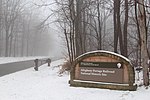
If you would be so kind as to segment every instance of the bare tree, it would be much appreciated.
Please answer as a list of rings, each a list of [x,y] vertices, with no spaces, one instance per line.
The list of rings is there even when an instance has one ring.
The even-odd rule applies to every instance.
[[[119,45],[121,54],[123,55],[124,50],[123,39],[121,27],[120,15],[120,11],[121,7],[120,8],[121,4],[121,0],[114,0],[114,52],[118,52],[117,48],[118,46],[118,39],[119,41]]]
[[[26,0],[0,0],[0,56],[28,56],[36,54],[37,55],[44,54],[46,53],[42,53],[41,46],[38,45],[42,44],[48,40],[46,37],[46,40],[42,40],[42,38],[46,36],[48,33],[48,27],[37,28],[40,24],[42,22],[39,17],[36,16],[35,13],[33,10],[31,10],[34,5],[29,3],[26,3]],[[36,46],[34,49],[34,44],[39,46]],[[31,11],[34,12],[32,15],[31,12]],[[40,51],[36,52],[38,48],[38,50]],[[35,39],[36,40],[37,41],[33,41]],[[43,49],[44,47],[43,45],[42,45]],[[48,47],[45,47],[46,48],[48,49]],[[30,9],[30,10],[28,9],[29,7]],[[40,16],[38,14],[36,15]],[[39,39],[36,39],[36,37]],[[49,44],[48,42],[47,44]],[[41,40],[43,41],[40,41]]]
[[[56,21],[60,23],[61,25],[63,30],[65,30],[65,38],[67,46],[68,53],[69,57],[73,57],[71,58],[73,59],[83,53],[93,50],[102,49],[102,40],[105,40],[104,38],[105,33],[102,32],[105,32],[106,24],[105,26],[107,18],[111,15],[108,13],[106,14],[105,8],[107,8],[108,4],[106,7],[104,5],[108,3],[107,1],[102,2],[98,0],[92,0],[94,1],[88,0],[56,0],[57,4],[60,8],[60,9],[55,12],[59,13],[58,17],[59,16],[60,16],[58,20]],[[62,24],[63,22],[64,24],[64,25]],[[103,39],[102,38],[103,35]]]
[[[12,40],[13,34],[14,24],[16,19],[17,19],[18,14],[18,10],[20,10],[20,5],[19,7],[20,1],[20,0],[15,1],[13,0],[7,0],[9,1],[5,1],[4,15],[5,31],[6,35],[5,36],[5,55],[6,57],[9,56],[9,51],[10,53],[9,48],[10,45],[10,49],[11,47]]]
[[[3,46],[2,43],[3,39],[2,30],[2,0],[0,2],[0,57],[2,54],[2,50]]]
[[[141,48],[140,46],[141,50],[141,58],[142,62],[143,72],[144,85],[147,86],[149,85],[149,76],[148,65],[149,55],[148,57],[147,42],[147,38],[146,23],[146,15],[145,11],[144,0],[139,0],[138,3],[138,21],[139,25],[138,28],[139,26],[140,37],[141,41],[140,42]]]
[[[127,49],[128,45],[127,47],[128,42],[127,41],[128,27],[128,0],[125,0],[125,14],[124,27],[123,33],[124,35],[124,46],[123,55],[127,57],[128,57],[128,47]]]

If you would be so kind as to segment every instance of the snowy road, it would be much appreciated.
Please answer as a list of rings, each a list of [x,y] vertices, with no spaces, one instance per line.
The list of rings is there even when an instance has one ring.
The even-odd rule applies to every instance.
[[[0,77],[4,75],[5,75],[15,72],[25,69],[29,68],[34,66],[34,60],[30,60],[26,61],[14,62],[10,63],[0,64]]]
[[[42,63],[47,61],[44,61],[50,57],[19,57],[21,58],[13,57],[7,57],[9,58],[6,57],[4,58],[0,58],[0,77],[5,75],[13,73],[19,71],[29,68],[34,67],[34,60],[37,59],[41,59],[38,64],[39,64],[40,67],[41,64],[41,60],[42,62]],[[53,58],[52,61],[57,60]]]

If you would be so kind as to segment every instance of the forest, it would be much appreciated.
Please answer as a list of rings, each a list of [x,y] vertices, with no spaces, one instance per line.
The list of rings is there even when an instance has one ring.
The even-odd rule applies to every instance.
[[[149,56],[150,50],[149,52],[150,46],[150,0],[55,0],[55,2],[58,7],[55,11],[57,19],[56,22],[57,22],[64,33],[64,38],[66,42],[67,49],[69,58],[71,58],[68,60],[72,63],[76,57],[80,55],[89,51],[98,50],[102,50],[113,51],[122,55],[130,59],[133,65],[133,66],[137,67],[138,66],[142,66],[143,69],[144,85],[148,85],[149,83],[148,76],[149,78]]]
[[[50,24],[47,24],[52,15],[53,17],[53,21],[62,35],[63,41],[67,52],[66,54],[68,57],[70,62],[72,63],[76,57],[84,53],[95,50],[103,50],[112,51],[120,54],[130,59],[134,66],[142,66],[144,74],[145,79],[145,85],[147,84],[148,74],[150,46],[150,0],[49,0],[36,0],[40,2],[32,2],[32,0],[1,0],[0,3],[0,56],[6,56],[4,57],[13,56],[34,56],[43,54],[43,50],[49,49],[50,41],[50,36],[52,39],[52,35],[50,35]],[[49,9],[46,11],[53,12],[43,19],[39,16],[39,12],[32,12],[36,9],[44,8],[42,7]],[[44,55],[48,54],[44,50]]]
[[[35,5],[27,0],[0,0],[0,56],[10,57],[27,56],[38,56],[45,55],[45,57],[48,53],[50,42],[50,40],[49,27],[45,25],[45,26],[42,25],[43,19],[39,16],[40,11]]]
[[[56,22],[60,24],[59,26],[64,32],[64,39],[66,40],[66,44],[68,48],[68,53],[71,59],[73,59],[83,53],[94,50],[104,50],[113,51],[117,53],[119,53],[136,62],[137,62],[138,58],[140,59],[141,45],[140,41],[141,41],[140,29],[141,27],[145,29],[147,51],[149,47],[149,30],[150,26],[149,22],[150,16],[150,10],[149,1],[147,0],[141,0],[144,4],[140,3],[139,5],[140,0],[136,2],[136,0],[55,0],[58,6],[59,6],[57,10],[55,11],[57,19]],[[139,6],[145,7],[144,8],[143,15],[141,15],[140,11],[141,11]],[[144,21],[143,23],[139,20],[140,16],[144,17]],[[141,23],[144,25],[140,26]]]

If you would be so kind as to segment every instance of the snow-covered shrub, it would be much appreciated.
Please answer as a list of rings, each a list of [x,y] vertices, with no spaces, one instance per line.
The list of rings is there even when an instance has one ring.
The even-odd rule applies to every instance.
[[[67,61],[65,62],[61,65],[59,65],[59,69],[60,67],[58,74],[61,75],[66,71],[69,71],[71,69],[71,65],[70,61]]]

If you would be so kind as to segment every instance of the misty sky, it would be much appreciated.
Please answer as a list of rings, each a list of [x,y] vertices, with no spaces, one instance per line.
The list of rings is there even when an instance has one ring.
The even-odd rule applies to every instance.
[[[52,15],[47,21],[46,23],[50,23],[49,25],[50,29],[49,27],[50,41],[51,43],[49,53],[50,56],[59,57],[57,56],[62,56],[62,54],[64,47],[63,49],[62,37],[62,33],[60,33],[60,31],[56,25],[56,23],[54,23],[55,18],[56,17]],[[47,17],[48,16],[52,14],[52,13],[51,9],[55,9],[56,7],[57,6],[53,4],[49,6],[37,7],[37,8],[36,10],[36,6],[34,10],[35,10],[35,13],[40,12],[40,14],[41,20],[45,20]],[[36,3],[34,4],[42,5],[44,1],[46,5],[47,4],[50,4],[54,2],[54,0],[28,0],[32,2],[30,3]]]

